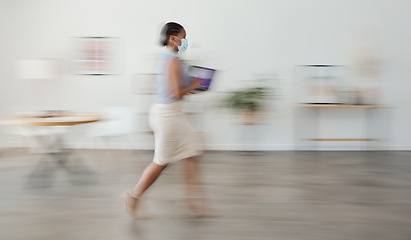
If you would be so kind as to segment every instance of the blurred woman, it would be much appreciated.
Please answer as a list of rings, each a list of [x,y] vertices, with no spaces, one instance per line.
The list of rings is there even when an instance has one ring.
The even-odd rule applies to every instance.
[[[186,205],[196,215],[200,216],[209,215],[205,208],[199,175],[199,169],[197,156],[202,154],[201,146],[199,137],[185,115],[182,111],[183,103],[182,99],[184,95],[197,88],[201,82],[197,79],[191,80],[186,75],[178,54],[187,50],[188,46],[185,29],[179,23],[169,22],[163,26],[160,36],[160,42],[164,49],[159,62],[155,97],[149,113],[149,124],[154,133],[155,141],[155,149],[153,162],[148,165],[134,188],[126,193],[125,201],[127,213],[134,218],[146,217],[139,212],[139,201],[144,192],[153,184],[165,168],[170,164],[181,160],[185,160],[183,164],[185,172],[186,193],[187,194]]]

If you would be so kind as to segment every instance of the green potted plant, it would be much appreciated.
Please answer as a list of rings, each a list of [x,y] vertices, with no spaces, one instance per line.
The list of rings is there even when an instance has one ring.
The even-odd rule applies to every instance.
[[[262,110],[264,107],[265,100],[271,96],[272,96],[272,88],[260,86],[256,87],[249,87],[239,90],[234,91],[229,93],[228,96],[223,99],[223,107],[232,109],[239,114],[237,123],[245,125],[254,125],[262,123]]]

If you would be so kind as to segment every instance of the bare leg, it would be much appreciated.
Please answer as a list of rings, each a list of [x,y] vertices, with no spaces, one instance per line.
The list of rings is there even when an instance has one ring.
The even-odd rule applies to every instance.
[[[184,160],[184,171],[185,175],[184,177],[186,185],[186,193],[187,197],[192,197],[190,198],[197,197],[195,198],[202,197],[203,197],[204,193],[200,176],[200,170],[197,157],[192,157]]]
[[[134,188],[132,192],[135,196],[140,197],[155,181],[161,173],[166,167],[168,165],[163,166],[157,164],[153,162],[147,166],[143,172],[143,173],[138,182]]]
[[[186,185],[186,200],[187,198],[186,204],[189,209],[197,216],[215,216],[216,214],[210,211],[206,210],[203,186],[200,177],[200,170],[197,157],[192,157],[184,160],[184,169],[185,175],[184,177]]]
[[[155,181],[166,167],[167,165],[166,166],[162,166],[152,162],[144,170],[142,175],[134,188],[131,192],[131,193],[127,194],[126,201],[127,208],[128,212],[132,217],[137,217],[138,219],[139,215],[136,212],[138,208],[138,201],[141,196]]]

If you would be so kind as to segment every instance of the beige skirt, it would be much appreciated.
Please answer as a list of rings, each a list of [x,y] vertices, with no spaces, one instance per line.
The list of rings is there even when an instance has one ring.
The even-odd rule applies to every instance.
[[[182,100],[167,104],[158,104],[156,103],[151,106],[149,114],[149,125],[154,133],[155,141],[155,149],[153,162],[159,165],[166,165],[190,157],[196,156],[203,153],[203,149],[199,135],[197,134],[185,115],[182,111],[183,104]]]

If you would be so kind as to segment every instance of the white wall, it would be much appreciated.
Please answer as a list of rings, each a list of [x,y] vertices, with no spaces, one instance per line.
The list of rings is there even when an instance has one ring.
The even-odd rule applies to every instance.
[[[390,149],[411,149],[411,129],[408,125],[411,114],[411,96],[408,92],[411,88],[411,68],[407,65],[411,59],[411,31],[409,25],[411,18],[408,11],[411,7],[411,1],[348,0],[344,1],[316,0],[312,1],[296,0],[224,0],[172,1],[152,0],[148,1],[114,0],[1,0],[0,5],[0,25],[2,32],[0,51],[0,77],[0,116],[6,116],[29,106],[31,91],[26,81],[16,79],[13,70],[14,60],[32,58],[58,58],[69,59],[70,38],[74,37],[91,36],[103,36],[120,37],[124,41],[125,61],[123,74],[115,76],[91,76],[65,75],[53,89],[64,89],[61,96],[54,95],[53,107],[83,111],[97,111],[106,105],[118,105],[133,106],[142,113],[149,103],[150,98],[132,94],[132,75],[152,71],[152,56],[160,49],[156,44],[161,25],[169,20],[182,23],[187,30],[190,46],[186,58],[196,59],[203,65],[216,68],[220,70],[214,91],[228,91],[236,87],[238,81],[252,78],[255,73],[276,73],[280,78],[276,82],[280,96],[272,105],[273,109],[269,115],[269,122],[264,129],[265,136],[255,143],[261,149],[292,149],[294,144],[293,70],[295,65],[306,64],[352,64],[350,57],[357,43],[355,37],[358,32],[370,32],[373,36],[370,43],[379,47],[383,63],[381,69],[385,92],[384,97],[385,103],[393,104]],[[220,112],[210,111],[207,116],[210,127],[208,146],[213,149],[242,149],[235,132],[236,126]],[[334,122],[323,126],[320,132],[333,132],[344,126],[357,126],[343,130],[345,135],[349,130],[355,136],[362,123],[359,117],[362,112],[347,112],[344,120],[333,118],[333,113],[323,112],[324,118]],[[150,147],[153,139],[145,137],[137,141],[137,147]]]

